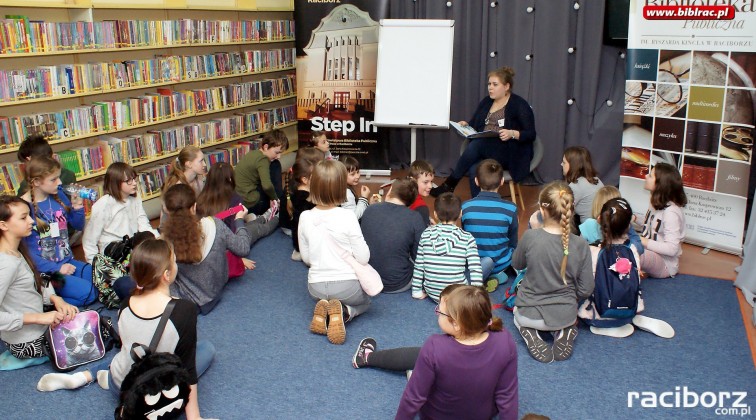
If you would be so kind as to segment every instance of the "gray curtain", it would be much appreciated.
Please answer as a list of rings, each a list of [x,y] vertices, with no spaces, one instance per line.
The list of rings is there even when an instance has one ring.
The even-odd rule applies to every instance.
[[[560,163],[565,147],[580,145],[589,148],[604,183],[617,185],[619,178],[619,165],[623,112],[625,63],[619,49],[603,45],[602,40],[605,4],[603,0],[579,0],[580,10],[574,10],[575,0],[499,0],[491,7],[492,0],[452,0],[450,8],[443,0],[391,0],[390,18],[437,19],[455,19],[455,32],[451,119],[458,121],[470,119],[479,101],[486,95],[486,76],[489,71],[505,65],[513,67],[516,72],[513,91],[528,100],[534,110],[538,135],[544,144],[544,155],[536,175],[545,182],[562,178]],[[419,130],[417,157],[433,164],[438,175],[447,176],[459,157],[462,139],[455,131]],[[390,159],[394,167],[406,165],[410,158],[409,130],[396,129],[391,132]],[[575,97],[575,103],[570,107],[566,101]],[[567,53],[570,47],[576,48],[574,54]],[[607,98],[613,102],[613,106],[606,106]],[[529,6],[535,10],[527,12]]]

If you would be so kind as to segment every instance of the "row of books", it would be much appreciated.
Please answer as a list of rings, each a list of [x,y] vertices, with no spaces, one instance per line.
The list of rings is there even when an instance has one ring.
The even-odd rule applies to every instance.
[[[162,83],[188,81],[226,75],[256,73],[294,67],[295,51],[290,49],[254,50],[227,52],[220,52],[202,55],[182,55],[160,56],[150,59],[115,62],[96,62],[84,64],[66,64],[47,66],[39,66],[32,69],[0,70],[0,102],[5,102],[104,91]]]
[[[68,138],[108,132],[179,117],[222,110],[228,108],[249,105],[262,101],[292,95],[296,88],[294,74],[288,74],[278,78],[238,83],[202,89],[175,91],[168,89],[159,88],[156,93],[149,93],[136,97],[110,101],[99,101],[91,104],[56,112],[9,117],[0,116],[0,148],[16,146],[29,135],[40,134],[51,140],[63,140]]]
[[[294,38],[294,22],[290,20],[244,20],[240,21],[191,19],[163,20],[122,20],[59,22],[34,21],[25,16],[7,15],[0,22],[0,54],[30,53],[140,47],[151,47],[202,44],[273,41],[290,39]]]
[[[122,161],[133,165],[148,160],[171,156],[187,145],[206,146],[244,136],[265,132],[295,121],[296,111],[294,104],[268,110],[262,110],[204,122],[188,124],[121,138],[111,137],[103,137],[93,145],[65,150],[55,154],[61,165],[75,173],[78,178],[103,171],[113,162]],[[247,151],[259,148],[260,139],[253,139],[236,143],[207,153],[208,165],[224,160],[234,165]],[[23,179],[22,166],[18,163],[0,164],[0,184],[3,193],[14,194]],[[139,178],[143,193],[149,195],[160,189],[162,182],[155,184],[149,181],[159,181],[162,171],[155,169],[167,166],[161,164],[139,171],[145,175]],[[273,119],[280,115],[291,118],[279,124],[272,124]]]

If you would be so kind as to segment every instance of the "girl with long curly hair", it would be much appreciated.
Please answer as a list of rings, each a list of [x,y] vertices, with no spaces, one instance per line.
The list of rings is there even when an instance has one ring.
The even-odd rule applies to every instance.
[[[227,250],[240,257],[246,257],[249,253],[251,241],[250,236],[244,224],[244,219],[249,211],[245,208],[234,215],[235,234],[219,219],[212,217],[198,217],[195,193],[191,187],[185,184],[177,184],[168,189],[164,195],[164,205],[167,212],[165,227],[161,232],[162,237],[173,244],[178,264],[178,275],[175,282],[171,286],[171,293],[185,299],[193,301],[199,308],[202,314],[208,314],[218,302],[223,288],[228,281],[229,271],[226,256]]]

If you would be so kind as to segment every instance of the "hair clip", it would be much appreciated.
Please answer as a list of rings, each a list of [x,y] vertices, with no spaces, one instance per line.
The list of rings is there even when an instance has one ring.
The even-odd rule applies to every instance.
[[[489,327],[492,326],[493,322],[492,318],[491,321],[490,319],[488,325]]]
[[[547,207],[545,208],[549,207],[549,203],[540,203],[538,204],[542,207]]]
[[[566,247],[564,250],[564,256],[568,256],[569,254],[568,250]]]
[[[559,197],[562,198],[565,192],[565,190],[560,190],[559,193]]]
[[[134,287],[138,290],[142,290],[145,288],[142,286],[137,285]]]
[[[617,211],[616,207],[610,207],[611,209],[611,215],[615,215]]]

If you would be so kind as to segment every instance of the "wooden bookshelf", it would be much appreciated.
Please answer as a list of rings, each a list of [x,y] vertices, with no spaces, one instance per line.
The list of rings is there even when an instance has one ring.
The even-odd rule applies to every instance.
[[[19,105],[42,102],[61,100],[91,96],[111,94],[122,92],[129,91],[192,83],[213,80],[217,80],[282,72],[285,71],[294,71],[296,67],[284,67],[276,69],[256,72],[234,73],[216,76],[195,78],[191,79],[183,79],[176,81],[172,81],[156,83],[149,83],[116,89],[105,89],[95,90],[74,94],[49,96],[36,98],[22,99],[11,101],[0,102],[0,108]]]
[[[124,19],[139,21],[179,20],[183,19],[231,21],[274,21],[273,31],[260,32],[261,40],[231,42],[173,43],[169,45],[140,45],[118,48],[92,48],[0,54],[0,69],[11,70],[34,69],[41,66],[79,65],[94,61],[107,62],[129,60],[146,60],[159,56],[199,56],[213,54],[218,51],[243,54],[248,50],[262,51],[293,48],[294,36],[287,36],[288,25],[276,25],[275,21],[293,20],[293,0],[132,0],[128,2],[121,0],[0,0],[3,14],[27,16],[30,21],[60,22],[88,21],[94,22]],[[233,72],[189,79],[179,70],[180,79],[160,81],[154,75],[149,77],[160,82],[128,85],[121,88],[83,91],[67,95],[36,96],[0,102],[0,114],[10,117],[52,113],[88,105],[87,98],[107,95],[107,99],[94,99],[88,102],[119,101],[134,95],[157,88],[184,85],[191,85],[184,88],[170,88],[176,91],[215,88],[218,80],[228,80],[232,83],[263,80],[249,77],[271,74],[271,78],[279,78],[287,72],[292,73],[295,67],[287,66],[248,72]],[[293,105],[296,93],[205,111],[192,111],[121,128],[85,133],[49,141],[55,151],[97,147],[96,137],[127,132],[127,137],[140,129],[165,129],[168,123],[206,123],[195,118],[207,115],[225,119],[241,109],[244,113],[267,109],[266,105],[281,102],[276,108]],[[267,130],[229,137],[196,146],[205,149],[226,145],[265,133]],[[171,151],[132,163],[135,168],[142,168],[175,157],[180,150]],[[17,144],[0,148],[0,165],[16,163]],[[100,169],[78,176],[77,180],[92,182],[102,177],[106,170]],[[270,129],[285,129],[289,138],[296,138],[296,122],[292,121]],[[111,154],[104,144],[101,152]],[[115,86],[111,81],[102,85],[109,87]],[[9,50],[16,48],[18,44],[9,44]],[[102,54],[102,58],[95,58],[90,54]],[[280,38],[272,39],[274,34],[283,34]],[[259,46],[270,44],[269,50]]]
[[[0,0],[0,6],[9,7],[38,8],[81,9],[114,9],[149,10],[153,9],[162,10],[223,10],[246,11],[294,11],[294,0],[162,0],[130,0],[127,4],[122,0]]]
[[[264,44],[291,42],[295,40],[292,38],[282,38],[282,39],[258,41],[245,41],[218,43],[194,43],[161,45],[152,45],[135,47],[107,48],[74,49],[66,50],[43,52],[17,53],[10,53],[0,54],[0,59],[11,58],[17,58],[40,57],[60,55],[83,54],[105,53],[112,52],[127,52],[143,50],[150,50],[212,46],[210,47],[229,46]]]

